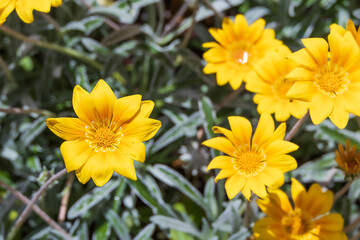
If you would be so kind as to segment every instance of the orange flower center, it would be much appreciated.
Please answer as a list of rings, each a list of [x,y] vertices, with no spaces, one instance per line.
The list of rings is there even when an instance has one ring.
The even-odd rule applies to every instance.
[[[89,144],[89,147],[94,149],[96,152],[103,151],[101,152],[111,151],[115,151],[116,148],[119,143],[120,145],[120,139],[124,136],[121,132],[121,127],[117,128],[116,129],[116,124],[115,122],[110,124],[108,123],[96,122],[92,122],[91,126],[86,126],[86,140]]]
[[[290,235],[297,236],[302,235],[309,232],[313,227],[312,220],[311,222],[311,217],[300,209],[296,209],[293,211],[289,212],[287,216],[282,219],[281,223],[282,227],[286,233]]]
[[[248,44],[240,42],[234,42],[228,49],[227,59],[236,66],[243,65],[247,64],[251,55],[251,47],[248,46]]]
[[[246,145],[239,148],[239,152],[234,152],[235,159],[234,157],[232,160],[234,169],[237,169],[239,174],[244,175],[247,177],[253,175],[253,176],[260,172],[265,168],[266,164],[264,161],[266,158],[266,156],[263,149],[258,149],[256,145],[252,146],[250,149],[248,145]]]
[[[320,91],[329,96],[334,97],[337,95],[341,94],[345,91],[347,91],[350,82],[348,78],[347,79],[348,73],[343,71],[342,67],[339,66],[335,64],[329,62],[328,64],[323,67],[319,69],[319,71],[315,76],[315,82],[314,82],[319,91]]]

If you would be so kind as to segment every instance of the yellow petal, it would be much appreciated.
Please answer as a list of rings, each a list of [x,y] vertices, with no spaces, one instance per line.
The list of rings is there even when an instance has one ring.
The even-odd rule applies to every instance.
[[[207,172],[208,171],[211,169],[219,168],[222,169],[231,167],[233,164],[231,160],[234,158],[227,156],[218,156],[213,159],[212,159],[207,168]]]
[[[224,35],[223,30],[215,28],[211,28],[210,27],[209,32],[215,40],[221,44],[221,45],[225,46],[229,43],[227,39],[226,38],[225,33]]]
[[[335,213],[331,213],[331,214],[326,215],[316,220],[315,219],[315,224],[319,224],[321,226],[321,230],[334,231],[341,231],[343,230],[344,220],[340,214]]]
[[[51,6],[51,1],[47,0],[39,0],[35,1],[30,1],[32,2],[32,6],[35,10],[47,13],[50,12]]]
[[[297,83],[296,81],[288,91],[286,95],[287,98],[300,100],[307,101],[311,101],[313,97],[318,91],[314,83],[309,81],[298,81]]]
[[[145,144],[138,140],[139,139],[132,138],[128,139],[130,138],[123,137],[121,140],[121,144],[118,147],[121,151],[129,155],[130,158],[134,160],[138,161],[142,163],[145,161],[146,149]]]
[[[279,222],[275,222],[272,218],[266,217],[255,222],[253,229],[254,235],[256,240],[271,240],[286,239],[286,237],[282,232],[281,226]],[[278,228],[279,229],[281,230],[277,232]]]
[[[300,202],[299,199],[300,195],[303,195],[301,194],[306,193],[306,191],[302,184],[294,178],[291,178],[292,183],[291,186],[291,193],[292,197],[295,207],[297,207],[299,202]]]
[[[77,118],[49,118],[45,121],[49,129],[55,134],[59,137],[65,140],[70,140],[83,139],[87,136],[85,136],[86,129],[86,125],[84,122]]]
[[[154,102],[150,100],[145,100],[147,101],[141,101],[140,110],[140,111],[137,115],[136,117],[141,118],[148,118],[151,114],[154,108]]]
[[[225,183],[225,188],[227,195],[230,200],[236,196],[243,188],[246,183],[246,178],[242,175],[238,174],[234,174],[234,175],[228,178]]]
[[[324,214],[330,211],[331,208],[333,204],[333,193],[330,191],[323,192],[320,185],[318,184],[312,184],[308,192],[307,196],[307,200],[309,203],[307,206],[306,211],[314,217],[316,217]]]
[[[2,22],[0,24],[4,22],[9,15],[15,8],[15,1],[13,1],[5,0],[4,2],[0,3],[0,19]],[[5,2],[5,5],[1,5],[4,4]]]
[[[257,196],[261,198],[265,198],[267,196],[267,192],[265,186],[265,184],[259,180],[260,179],[255,176],[249,176],[251,177],[247,178],[247,182],[246,185],[250,187],[251,191],[253,191]]]
[[[257,203],[260,209],[268,216],[272,218],[276,221],[281,221],[284,215],[289,214],[287,213],[293,210],[293,209],[291,205],[287,196],[282,190],[278,189],[274,190],[273,189],[269,190],[269,196],[263,199],[257,199]]]
[[[293,170],[297,168],[297,163],[296,161],[292,156],[288,155],[282,155],[278,156],[273,156],[267,157],[267,158],[266,162],[267,166],[276,168],[280,170],[285,173],[286,172]]]
[[[58,7],[62,4],[62,0],[51,0],[51,5],[54,7]]]
[[[92,122],[97,120],[98,118],[98,114],[96,110],[94,101],[90,94],[83,89],[78,85],[76,85],[74,89],[72,103],[73,101],[73,107],[76,114],[80,119],[89,125],[91,125]]]
[[[135,114],[139,112],[141,101],[142,96],[140,95],[133,95],[125,97],[124,97],[117,99],[114,105],[113,112],[113,117],[112,122],[115,122],[120,126],[127,121],[132,118]]]
[[[254,43],[260,38],[264,30],[265,24],[265,20],[261,18],[257,20],[254,23],[249,26],[249,42]]]
[[[206,42],[202,44],[202,47],[205,48],[222,48],[222,46],[215,42]]]
[[[100,79],[90,94],[93,99],[93,101],[95,104],[96,109],[102,119],[107,119],[110,121],[112,117],[114,105],[116,100],[116,97],[114,93],[107,83],[104,80]]]
[[[331,98],[331,97],[321,93],[317,93],[312,99],[312,102],[310,103],[309,110],[310,116],[314,124],[317,125],[324,121],[332,112],[334,107],[334,98]]]
[[[84,164],[86,163],[90,156],[93,151],[93,148],[90,148],[88,143],[85,141],[74,140],[72,141],[66,141],[60,146],[60,150],[64,160],[67,172],[69,172],[81,169]]]
[[[307,68],[312,71],[316,71],[319,67],[318,65],[310,54],[306,49],[302,49],[295,52],[288,56],[288,58],[302,66],[303,66]]]
[[[124,127],[123,132],[124,136],[138,139],[141,141],[146,141],[153,137],[157,132],[161,126],[161,122],[157,120],[148,118],[136,118],[127,125]]]
[[[227,138],[236,146],[237,144],[238,143],[233,134],[232,131],[229,130],[221,127],[216,126],[215,125],[212,129],[214,133],[220,133],[222,134]]]
[[[301,67],[296,67],[298,68],[293,69],[290,73],[286,75],[286,79],[304,80],[314,80],[315,78],[315,73],[306,69]]]
[[[336,231],[338,232],[332,231],[320,230],[320,234],[319,232],[318,237],[316,240],[318,239],[335,240],[348,240],[347,236],[346,235],[343,231]]]
[[[137,180],[134,164],[132,159],[126,154],[125,154],[118,150],[115,151],[111,153],[113,153],[114,164],[114,169],[116,173],[132,180]]]
[[[344,35],[346,30],[344,28],[337,24],[334,23],[330,25],[330,34],[333,34],[335,32],[341,35],[342,36]]]
[[[294,143],[287,141],[281,140],[277,140],[268,144],[264,149],[266,156],[272,156],[272,157],[281,155],[289,153],[295,151],[300,147]]]
[[[224,137],[216,137],[211,139],[210,139],[203,142],[202,144],[208,147],[213,148],[222,152],[230,156],[234,156],[234,153],[238,152],[238,151],[231,142],[230,140]]]
[[[25,22],[26,23],[31,23],[34,21],[33,14],[33,9],[30,3],[30,1],[26,0],[17,0],[16,3],[16,11],[21,20]]]
[[[328,49],[329,47],[327,42],[322,38],[309,38],[307,39],[302,39],[302,41],[304,45],[310,53],[312,56],[312,57],[316,62],[318,66],[322,66],[328,63]]]
[[[236,174],[237,174],[237,170],[233,168],[228,168],[224,169],[220,170],[220,171],[215,178],[215,182],[216,182],[221,179],[227,178]]]
[[[226,61],[226,55],[225,57],[226,52],[223,50],[215,48],[212,48],[205,52],[203,55],[204,60],[208,62],[216,62],[214,63],[222,62]]]
[[[274,167],[266,166],[258,175],[259,182],[261,182],[265,185],[272,188],[280,188],[284,183],[284,176],[283,172],[279,169]]]
[[[245,34],[246,33],[248,32],[248,28],[249,28],[246,20],[244,16],[240,14],[237,14],[235,17],[234,27],[235,33],[239,39],[243,38]]]
[[[250,142],[252,134],[252,127],[250,121],[243,117],[233,116],[229,116],[228,119],[230,126],[235,138],[236,138],[239,145],[251,144],[250,143]]]
[[[257,127],[252,140],[252,145],[256,144],[259,148],[260,147],[273,135],[275,127],[274,124],[274,122],[271,116],[267,113],[262,113],[264,114],[261,114]]]
[[[349,113],[347,112],[341,107],[335,105],[333,111],[329,117],[330,119],[338,128],[343,129],[345,128],[348,122],[349,118]]]
[[[15,8],[15,1],[11,0],[4,0],[0,1],[0,9],[3,8],[8,7],[6,6],[13,5]]]

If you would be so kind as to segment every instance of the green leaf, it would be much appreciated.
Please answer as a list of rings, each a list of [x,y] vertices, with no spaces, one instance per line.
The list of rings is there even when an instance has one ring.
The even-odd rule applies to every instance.
[[[149,224],[139,232],[133,240],[148,240],[152,239],[151,237],[153,234],[155,230],[155,224]]]
[[[201,116],[204,121],[203,123],[207,138],[209,139],[215,137],[215,135],[212,130],[213,125],[216,118],[216,113],[214,109],[214,107],[211,101],[208,97],[204,96],[198,103],[199,107],[199,111]]]
[[[105,20],[101,17],[95,16],[91,16],[78,21],[73,21],[69,23],[62,28],[63,31],[66,31],[75,30],[83,32],[87,35],[89,35],[96,29],[103,25],[104,21]]]
[[[95,187],[91,192],[86,194],[77,201],[69,210],[67,216],[70,219],[74,219],[74,218],[82,216],[88,212],[91,208],[95,206],[102,201],[110,196],[110,193],[121,183],[119,182],[124,180],[120,177],[120,181],[112,180],[110,180],[107,184],[100,188],[101,187]]]
[[[191,235],[196,237],[200,237],[201,235],[201,233],[195,228],[191,225],[187,223],[174,218],[159,215],[155,215],[150,218],[151,221],[159,226],[160,228],[165,229],[173,229],[182,232],[187,233]]]
[[[130,187],[142,201],[152,209],[154,213],[159,213],[171,215],[175,215],[169,205],[165,203],[159,187],[154,180],[154,179],[149,176],[145,176],[143,179],[143,177],[139,175],[137,180],[136,181],[128,180],[127,181]]]
[[[210,177],[207,181],[205,185],[204,194],[206,205],[206,212],[210,219],[210,220],[214,220],[218,213],[218,209],[217,202],[215,196],[215,186],[214,177]]]
[[[238,217],[237,213],[239,210],[242,203],[241,199],[237,199],[229,202],[225,209],[216,220],[216,221],[212,223],[212,226],[214,230],[218,230],[231,233],[235,227],[234,224],[234,220],[237,216]]]
[[[194,201],[194,202],[205,210],[206,210],[206,204],[200,192],[184,177],[176,171],[169,167],[165,165],[159,164],[157,164],[152,167],[148,167],[148,169],[154,177],[168,185],[177,189]]]
[[[250,238],[250,232],[245,228],[241,228],[241,230],[237,232],[236,233],[231,235],[228,239],[229,240],[246,240],[249,236]]]
[[[20,131],[24,133],[21,134],[19,145],[20,146],[28,146],[35,138],[39,136],[46,127],[45,121],[46,117],[40,117],[34,121],[30,123],[26,123],[21,126]]]
[[[127,227],[123,221],[120,217],[116,212],[112,210],[108,210],[108,211],[105,216],[105,217],[113,228],[118,238],[122,240],[130,240],[131,238],[128,230]]]
[[[111,232],[110,224],[107,222],[103,222],[95,231],[92,236],[92,240],[104,240],[109,239]]]
[[[197,112],[190,116],[185,118],[179,123],[174,126],[163,134],[155,143],[153,148],[151,149],[151,153],[155,153],[156,152],[164,147],[168,146],[168,145],[184,136],[191,137],[195,136],[197,131],[197,127],[202,123],[202,120],[199,113]]]

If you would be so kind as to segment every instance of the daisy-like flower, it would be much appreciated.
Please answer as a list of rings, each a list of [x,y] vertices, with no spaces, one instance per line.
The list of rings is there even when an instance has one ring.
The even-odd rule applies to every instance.
[[[31,23],[34,21],[33,14],[33,10],[34,10],[47,13],[50,12],[51,7],[57,7],[61,5],[62,4],[62,0],[10,0],[1,0],[0,3],[0,24],[5,23],[6,19],[14,9],[15,9],[18,15],[21,19],[23,21],[26,23]]]
[[[223,134],[224,136],[217,137],[204,141],[203,145],[216,149],[225,153],[226,155],[215,157],[208,166],[207,170],[217,168],[221,169],[214,181],[226,178],[225,187],[229,199],[234,198],[240,191],[249,200],[252,192],[262,198],[266,197],[267,191],[265,186],[277,188],[283,185],[284,181],[284,173],[297,168],[297,163],[295,159],[287,154],[298,149],[296,144],[283,140],[285,135],[286,125],[284,122],[275,130],[274,122],[272,118],[269,114],[261,114],[258,125],[253,137],[252,136],[252,128],[251,124],[246,118],[235,116],[228,117],[231,130],[220,127],[213,127],[213,132]]]
[[[237,14],[234,22],[228,18],[224,18],[222,25],[222,29],[210,28],[209,31],[217,42],[208,42],[203,44],[203,48],[211,48],[202,55],[207,62],[207,64],[203,70],[205,74],[209,74],[216,73],[217,84],[221,86],[229,82],[231,86],[234,90],[239,88],[243,81],[247,81],[253,71],[253,67],[257,64],[258,60],[263,58],[268,53],[275,50],[282,45],[281,41],[275,39],[275,32],[271,29],[264,29],[265,23],[265,19],[259,19],[249,26],[244,16],[240,14]]]
[[[297,100],[290,100],[286,95],[288,91],[294,82],[292,79],[285,79],[285,76],[295,68],[296,64],[292,61],[286,58],[291,52],[286,46],[279,48],[279,52],[273,52],[269,54],[262,60],[257,63],[254,67],[256,73],[251,80],[246,83],[246,90],[256,93],[254,97],[254,102],[258,105],[257,109],[260,114],[265,113],[275,113],[275,117],[278,122],[286,121],[291,115],[297,118],[303,117],[306,113],[308,109],[308,103]]]
[[[341,215],[336,213],[329,213],[333,203],[333,193],[330,191],[323,192],[319,184],[312,184],[308,192],[296,179],[292,178],[291,193],[294,204],[294,208],[290,203],[286,194],[279,189],[270,191],[268,197],[264,199],[257,199],[258,207],[268,216],[257,221],[253,228],[254,234],[256,239],[265,240],[275,240],[279,239],[284,240],[346,240],[347,238],[343,230],[344,221]]]
[[[296,81],[286,94],[288,98],[309,101],[309,108],[310,116],[314,124],[318,124],[328,117],[338,127],[342,129],[347,125],[350,113],[360,116],[360,108],[357,106],[360,100],[360,53],[359,48],[354,38],[350,32],[348,30],[343,36],[335,32],[328,35],[329,45],[324,39],[318,38],[310,38],[301,40],[306,47],[298,51],[288,57],[299,64],[294,70],[287,75],[287,79],[295,79]]]
[[[338,149],[336,152],[336,157],[335,159],[338,164],[340,168],[343,172],[345,176],[354,179],[358,176],[360,175],[360,152],[357,152],[356,147],[357,146],[350,146],[350,140],[348,139],[347,138],[345,150],[344,147],[340,144],[338,144]]]
[[[102,80],[100,80],[90,94],[79,86],[75,86],[73,94],[73,104],[74,110],[78,118],[50,118],[45,121],[49,129],[58,136],[66,141],[61,145],[60,150],[64,160],[66,168],[68,172],[75,171],[80,182],[84,184],[92,178],[94,182],[97,186],[103,186],[111,177],[114,171],[123,176],[133,180],[137,180],[133,160],[144,162],[145,158],[145,146],[141,141],[146,141],[153,137],[161,126],[160,121],[149,118],[154,106],[153,101],[141,101],[141,95],[133,95],[117,99],[110,87]]]
[[[337,24],[332,24],[330,27],[330,33],[332,33],[336,32],[342,36],[344,36],[346,31],[352,32],[351,33],[356,41],[359,47],[360,45],[360,26],[357,31],[356,28],[354,24],[351,19],[349,19],[347,24],[346,29]]]

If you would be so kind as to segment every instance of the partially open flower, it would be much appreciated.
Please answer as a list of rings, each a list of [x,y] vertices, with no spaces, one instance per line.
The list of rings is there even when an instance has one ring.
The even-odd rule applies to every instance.
[[[347,138],[345,150],[344,147],[340,144],[338,144],[338,149],[336,152],[336,157],[335,159],[341,169],[345,175],[345,176],[353,179],[359,176],[360,170],[360,152],[356,152],[356,146],[350,146],[350,142]]]

